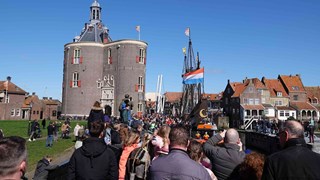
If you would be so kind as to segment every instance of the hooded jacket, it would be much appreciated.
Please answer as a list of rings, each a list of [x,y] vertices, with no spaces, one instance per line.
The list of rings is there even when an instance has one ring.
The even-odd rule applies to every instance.
[[[92,107],[89,114],[88,121],[88,126],[87,126],[90,131],[91,123],[91,122],[98,121],[103,121],[104,119],[104,115],[103,111],[101,107]]]
[[[83,146],[75,151],[70,159],[70,163],[68,169],[68,179],[87,180],[114,180],[118,179],[118,166],[115,155],[111,149],[107,147],[107,146],[102,139],[92,137],[87,139],[83,142]]]

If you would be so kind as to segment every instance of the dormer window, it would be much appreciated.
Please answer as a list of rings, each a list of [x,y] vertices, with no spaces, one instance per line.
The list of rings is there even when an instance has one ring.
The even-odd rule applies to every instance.
[[[297,86],[292,86],[292,90],[299,91],[299,87]]]
[[[318,99],[317,98],[313,98],[312,100],[312,104],[318,104]]]
[[[282,97],[282,92],[277,92],[277,97]]]

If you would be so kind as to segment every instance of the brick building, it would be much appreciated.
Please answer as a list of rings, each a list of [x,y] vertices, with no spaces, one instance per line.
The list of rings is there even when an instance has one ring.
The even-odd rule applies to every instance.
[[[99,3],[95,0],[90,7],[90,21],[86,23],[80,35],[75,37],[72,43],[65,44],[64,49],[62,100],[62,116],[83,117],[88,116],[89,112],[95,101],[101,101],[103,106],[108,105],[112,107],[112,115],[119,116],[118,108],[125,94],[129,94],[132,99],[134,105],[132,110],[134,114],[142,115],[145,109],[145,83],[146,65],[147,43],[142,41],[134,40],[122,40],[112,41],[109,35],[109,29],[102,23],[101,16],[101,8]]]

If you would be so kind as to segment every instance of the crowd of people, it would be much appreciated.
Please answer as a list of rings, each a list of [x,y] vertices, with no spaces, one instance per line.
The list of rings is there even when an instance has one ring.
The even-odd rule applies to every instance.
[[[75,143],[75,150],[70,158],[67,175],[69,179],[124,179],[128,180],[143,179],[159,180],[164,179],[205,179],[212,180],[229,179],[233,180],[248,179],[264,179],[320,179],[320,172],[318,168],[320,160],[320,155],[310,150],[304,139],[304,128],[302,124],[293,120],[287,120],[278,131],[280,143],[283,150],[267,156],[255,151],[245,151],[237,130],[232,128],[222,130],[214,134],[205,142],[190,137],[190,129],[181,119],[155,114],[140,118],[134,115],[128,118],[127,114],[131,114],[129,101],[124,100],[125,105],[121,105],[119,110],[128,111],[119,119],[111,117],[110,109],[102,109],[99,102],[95,102],[90,112],[87,126],[83,127],[78,124],[74,127]],[[17,137],[2,137],[0,141],[0,179],[20,179],[26,173],[26,144],[25,139]],[[35,178],[48,176],[48,170],[57,167],[50,164],[52,157],[46,156],[38,162]],[[55,123],[49,122],[46,146],[51,147],[54,140]],[[67,121],[62,125],[64,125],[71,128]],[[62,134],[68,133],[66,129]]]

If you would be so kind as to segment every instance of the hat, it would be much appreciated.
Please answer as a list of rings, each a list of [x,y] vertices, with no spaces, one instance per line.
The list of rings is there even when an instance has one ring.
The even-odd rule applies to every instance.
[[[129,98],[129,95],[127,94],[125,94],[125,98]]]

